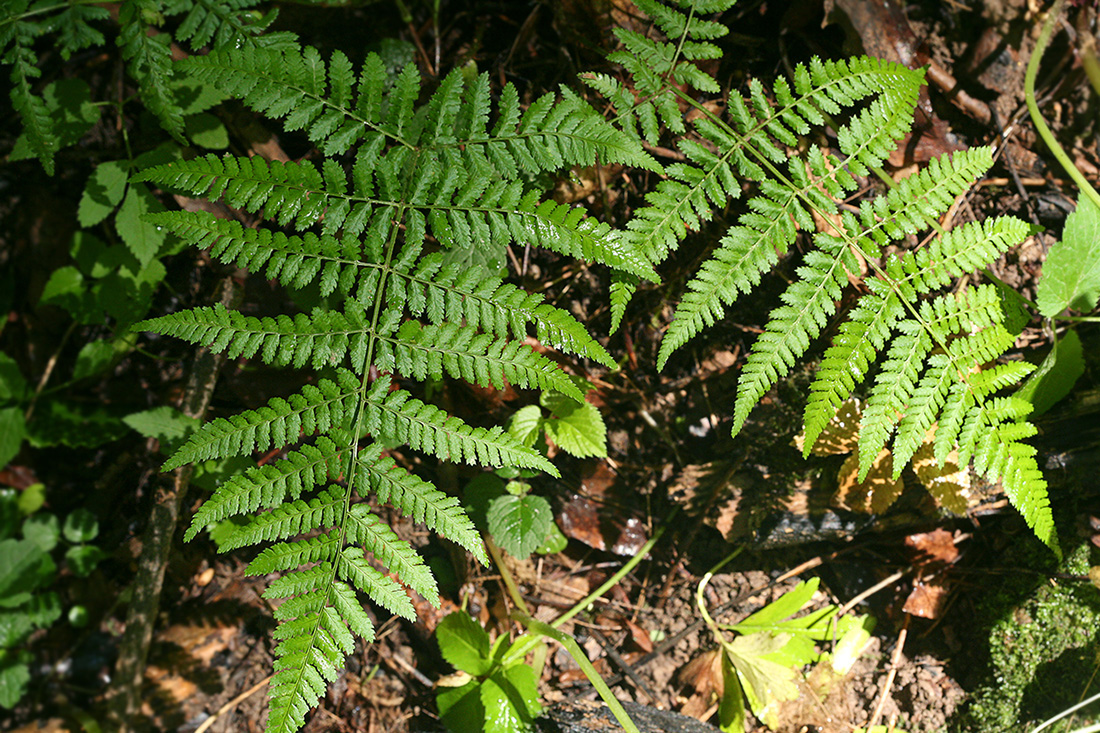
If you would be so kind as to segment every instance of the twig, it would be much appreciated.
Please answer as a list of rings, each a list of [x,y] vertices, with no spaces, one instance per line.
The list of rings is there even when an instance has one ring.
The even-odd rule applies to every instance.
[[[111,725],[121,733],[129,733],[140,708],[147,657],[158,612],[170,547],[176,532],[182,502],[190,483],[193,466],[187,465],[176,470],[170,481],[161,481],[155,493],[151,517],[143,535],[142,548],[123,635],[113,684],[109,694]],[[210,403],[219,370],[225,359],[224,354],[214,354],[203,348],[195,356],[182,407],[185,415],[201,419]],[[232,305],[236,291],[232,279],[227,277],[219,284],[219,301],[226,306]]]
[[[905,571],[898,571],[871,587],[863,591],[854,597],[837,611],[837,617],[843,616],[862,601],[895,582],[905,575]]]
[[[196,729],[195,733],[203,733],[216,723],[219,719],[242,702],[253,695],[269,683],[274,675],[270,675],[228,702],[218,709],[215,713],[210,716]]]
[[[884,682],[879,701],[866,730],[872,730],[881,717],[885,703],[897,672],[907,635],[909,619],[907,615],[903,627],[899,632],[897,644],[891,659],[890,668]]]

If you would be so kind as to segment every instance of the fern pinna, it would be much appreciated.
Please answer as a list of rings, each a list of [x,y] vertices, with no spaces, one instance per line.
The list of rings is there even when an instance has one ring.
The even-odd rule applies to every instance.
[[[605,263],[638,277],[655,279],[651,265],[625,246],[617,233],[584,217],[583,211],[543,200],[523,182],[531,174],[603,160],[656,168],[637,141],[615,128],[569,90],[543,96],[521,112],[516,88],[506,85],[499,96],[493,125],[488,75],[465,79],[458,70],[444,78],[426,103],[421,103],[422,78],[411,64],[391,79],[380,57],[370,54],[357,75],[348,57],[337,51],[326,62],[314,48],[234,49],[180,62],[184,71],[293,129],[302,129],[325,155],[320,165],[208,156],[151,168],[141,175],[150,182],[260,214],[282,229],[250,229],[205,213],[165,212],[150,219],[226,263],[234,263],[294,288],[316,280],[323,295],[343,307],[269,318],[248,317],[220,306],[194,309],[142,322],[138,327],[274,365],[309,366],[325,375],[288,398],[204,426],[165,465],[166,469],[201,460],[286,448],[280,461],[244,472],[223,483],[195,516],[188,538],[215,522],[243,514],[251,519],[226,542],[227,548],[272,542],[249,566],[253,574],[279,573],[265,594],[286,600],[277,608],[276,674],[270,689],[269,731],[295,731],[352,649],[354,634],[370,641],[374,631],[356,593],[401,616],[415,614],[405,586],[438,604],[435,581],[418,555],[369,509],[372,494],[485,560],[480,538],[457,501],[383,455],[383,446],[404,445],[446,461],[533,468],[556,474],[552,463],[499,428],[474,427],[412,396],[400,383],[447,376],[491,387],[510,383],[584,398],[559,366],[524,343],[530,327],[544,344],[610,365],[613,360],[573,317],[472,264],[476,249],[500,250],[513,241]]]
[[[835,316],[838,302],[853,281],[859,296],[841,323],[816,373],[805,412],[806,452],[885,350],[861,420],[859,449],[861,480],[891,436],[895,479],[934,428],[935,457],[941,464],[957,443],[962,466],[973,457],[977,471],[999,482],[1039,538],[1058,551],[1045,485],[1031,447],[1020,441],[1035,432],[1026,421],[1028,402],[995,394],[1020,380],[1031,368],[1023,363],[993,364],[1013,343],[995,288],[986,284],[952,295],[936,294],[959,276],[982,269],[1031,233],[1029,225],[1008,216],[943,231],[936,219],[992,165],[992,150],[982,147],[932,161],[925,170],[851,212],[840,203],[858,187],[857,179],[880,165],[910,128],[923,72],[865,57],[836,62],[814,60],[795,67],[792,81],[777,79],[770,92],[757,80],[749,83],[747,100],[733,92],[726,97],[727,116],[718,116],[688,91],[715,92],[718,84],[690,62],[722,55],[710,41],[727,32],[720,23],[699,17],[728,8],[731,0],[676,0],[677,7],[652,0],[636,0],[666,38],[655,39],[630,31],[616,31],[624,46],[613,58],[624,66],[627,81],[592,75],[586,81],[610,100],[621,130],[656,143],[659,116],[683,155],[630,221],[623,238],[627,246],[653,263],[661,262],[695,228],[740,195],[743,180],[755,181],[760,189],[689,283],[661,344],[657,365],[663,368],[673,352],[716,321],[740,295],[750,292],[795,242],[799,231],[811,234],[802,263],[743,366],[733,413],[733,434],[740,432],[754,405],[786,374]],[[839,156],[810,143],[802,155],[793,152],[814,128],[834,127]],[[637,280],[620,273],[612,291],[614,322],[618,325]],[[937,231],[929,244],[917,250],[888,255],[887,246],[904,247],[906,238],[928,229]],[[819,232],[812,214],[841,223]],[[684,110],[693,111],[692,135],[685,135]],[[833,119],[850,113],[843,125]],[[871,272],[861,276],[861,261]]]

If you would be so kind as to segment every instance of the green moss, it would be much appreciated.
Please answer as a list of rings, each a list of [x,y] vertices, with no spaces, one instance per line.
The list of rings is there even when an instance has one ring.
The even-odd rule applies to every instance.
[[[990,593],[981,605],[981,615],[991,622],[988,635],[989,673],[983,685],[975,690],[967,713],[956,724],[958,730],[990,732],[1027,730],[1023,724],[1041,722],[1078,702],[1087,693],[1095,693],[1100,683],[1100,675],[1093,676],[1100,661],[1100,594],[1091,584],[1074,581],[1044,581],[1037,584],[1032,573],[1022,573],[1018,576],[1009,576],[997,591]],[[1068,555],[1059,572],[1084,575],[1088,571],[1089,545],[1082,544]],[[1084,721],[1078,716],[1074,727],[1079,727]],[[1036,567],[1029,563],[1021,563],[1025,567]]]

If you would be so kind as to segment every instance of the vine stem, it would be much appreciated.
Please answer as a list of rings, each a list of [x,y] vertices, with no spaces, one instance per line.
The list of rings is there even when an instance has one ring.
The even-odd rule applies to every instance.
[[[1055,25],[1061,16],[1065,0],[1056,0],[1050,9],[1028,63],[1025,76],[1025,100],[1031,119],[1043,141],[1059,163],[1084,194],[1088,196],[1099,209],[1100,207],[1100,195],[1071,160],[1055,137],[1042,116],[1037,103],[1035,93],[1035,84],[1041,59],[1049,43]]]

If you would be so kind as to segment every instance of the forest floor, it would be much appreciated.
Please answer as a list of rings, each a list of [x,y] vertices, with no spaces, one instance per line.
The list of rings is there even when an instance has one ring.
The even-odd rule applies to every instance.
[[[597,386],[592,398],[607,422],[609,458],[582,460],[557,455],[563,479],[535,481],[569,541],[565,550],[509,564],[532,615],[548,622],[596,588],[663,527],[664,534],[644,561],[566,630],[575,636],[620,697],[714,721],[713,637],[701,621],[694,597],[702,576],[738,546],[745,548],[709,582],[705,601],[721,622],[743,618],[809,577],[822,579],[815,604],[849,604],[877,620],[870,644],[849,676],[823,695],[806,692],[779,712],[779,730],[839,733],[875,722],[908,730],[1024,730],[1100,689],[1100,603],[1087,579],[1060,572],[994,486],[979,495],[964,517],[946,516],[915,484],[885,521],[838,512],[832,525],[813,512],[835,492],[843,456],[803,460],[794,445],[807,376],[798,372],[767,397],[740,438],[730,440],[727,418],[741,363],[781,289],[783,269],[658,373],[654,366],[660,336],[689,274],[739,210],[735,204],[661,267],[662,286],[641,290],[618,333],[604,341],[623,367],[613,372],[566,364]],[[1031,299],[1044,257],[1076,199],[1076,189],[1039,144],[1024,106],[1023,73],[1036,37],[1038,1],[1016,0],[896,4],[857,0],[744,1],[725,19],[735,32],[721,43],[727,57],[709,71],[728,89],[744,92],[751,77],[768,81],[815,55],[835,59],[863,52],[915,66],[934,64],[916,127],[887,169],[896,178],[940,154],[979,144],[998,144],[997,164],[954,214],[956,222],[1008,213],[1047,228],[998,262],[993,274]],[[155,442],[130,436],[97,449],[25,449],[0,475],[0,483],[20,489],[42,481],[58,511],[85,504],[98,515],[110,556],[89,579],[67,579],[66,594],[86,599],[95,623],[34,638],[35,653],[53,677],[12,714],[10,730],[80,730],[78,710],[95,710],[110,676],[122,617],[119,596],[130,581],[161,459]],[[195,731],[216,714],[209,731],[261,731],[272,659],[271,610],[242,553],[219,554],[206,537],[173,546],[147,676],[149,729]],[[629,13],[627,0],[563,0],[549,3],[442,2],[438,30],[427,15],[406,26],[386,2],[357,9],[286,10],[279,22],[325,49],[389,35],[412,44],[425,75],[473,60],[496,79],[514,81],[530,99],[588,69],[605,69],[613,14]],[[442,609],[423,605],[419,622],[383,621],[375,644],[357,649],[304,730],[392,732],[443,730],[434,711],[435,681],[453,670],[440,657],[432,632],[445,614],[463,605],[494,634],[516,633],[501,577],[393,513],[394,528],[420,547],[441,580]],[[1100,565],[1100,520],[1095,404],[1081,397],[1097,386],[1095,333],[1081,329],[1089,368],[1068,404],[1051,415],[1041,438],[1060,527],[1079,564]],[[72,232],[57,224],[76,205],[83,179],[47,178],[27,161],[0,169],[1,189],[20,186],[20,207],[4,206],[4,266],[17,273],[19,298],[32,303],[42,261],[64,258]],[[1095,182],[1100,171],[1098,104],[1065,33],[1059,33],[1040,74],[1039,100],[1052,128],[1086,176]],[[511,251],[511,278],[607,333],[607,275],[540,251]],[[189,348],[160,338],[124,361],[94,398],[150,408],[179,399]],[[654,181],[612,170],[586,170],[556,184],[555,195],[616,226],[624,222]],[[212,414],[226,414],[287,392],[301,376],[230,362],[218,380]],[[16,301],[2,346],[42,362],[59,348],[63,324]],[[512,390],[494,394],[448,383],[438,396],[456,412],[502,423],[532,397]],[[208,297],[218,274],[186,252],[169,260],[168,284],[156,307]],[[551,652],[539,685],[544,705],[596,696],[575,662],[561,649]],[[1038,362],[1052,341],[1035,320],[1017,342],[1017,353]],[[253,277],[244,299],[261,310],[288,300],[282,290]],[[457,494],[477,471],[462,469],[440,476],[440,485]],[[301,138],[272,139],[292,159],[305,153]],[[190,493],[184,512],[194,511],[206,494],[203,487]],[[1100,718],[1095,704],[1074,725]]]

